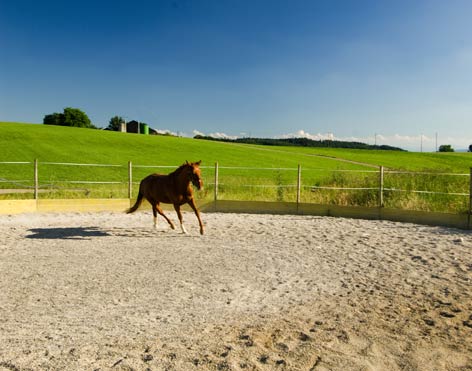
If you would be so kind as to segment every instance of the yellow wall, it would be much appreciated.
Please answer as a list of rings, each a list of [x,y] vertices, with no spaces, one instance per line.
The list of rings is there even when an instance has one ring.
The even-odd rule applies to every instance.
[[[306,204],[247,201],[222,201],[203,203],[198,206],[202,212],[220,212],[274,214],[293,214],[326,216],[369,219],[379,219],[433,225],[471,229],[467,214],[457,214],[435,213],[381,208],[351,207],[328,205]],[[13,214],[33,212],[91,212],[106,211],[123,212],[133,204],[135,200],[123,199],[41,199],[39,200],[0,200],[0,214]],[[151,210],[150,205],[144,201],[139,210]],[[164,210],[174,210],[172,205],[161,204]],[[191,211],[190,207],[186,205],[183,210]]]
[[[36,205],[36,200],[0,200],[0,214],[15,214],[33,212],[37,212]]]

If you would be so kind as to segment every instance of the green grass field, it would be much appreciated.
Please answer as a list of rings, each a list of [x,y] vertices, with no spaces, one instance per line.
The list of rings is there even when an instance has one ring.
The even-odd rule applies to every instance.
[[[296,201],[297,165],[302,166],[302,184],[301,201],[345,205],[377,206],[378,202],[378,166],[382,165],[390,170],[396,170],[469,174],[472,161],[472,153],[424,153],[316,148],[258,146],[217,142],[165,136],[148,136],[99,130],[16,123],[0,123],[0,162],[32,162],[37,158],[39,162],[39,181],[41,189],[48,190],[39,197],[109,197],[116,198],[127,197],[128,161],[133,162],[133,183],[137,183],[146,175],[152,172],[168,173],[187,160],[191,161],[202,160],[202,173],[207,188],[198,194],[199,199],[213,199],[214,163],[219,162],[219,198],[225,199],[284,201]],[[396,174],[385,172],[384,188],[397,190],[384,192],[385,206],[419,210],[465,212],[468,207],[468,197],[412,193],[411,190],[430,191],[446,193],[469,193],[469,176],[413,175]],[[0,189],[14,189],[33,186],[33,164],[0,164]],[[46,164],[48,162],[119,165],[114,167],[72,166]],[[312,186],[347,188],[375,188],[372,190],[312,190]],[[29,194],[2,194],[0,198],[33,197]],[[108,184],[91,184],[95,181],[112,182]],[[354,169],[359,172],[343,172]],[[138,189],[134,184],[134,195]]]

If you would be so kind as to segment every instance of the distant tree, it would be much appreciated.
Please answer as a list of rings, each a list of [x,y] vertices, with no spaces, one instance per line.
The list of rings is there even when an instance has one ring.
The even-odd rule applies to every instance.
[[[469,144],[469,148],[468,152],[472,152],[472,143],[470,146]]]
[[[58,113],[51,113],[53,114],[45,115],[45,116],[43,120],[43,124],[48,125],[63,125],[64,120],[63,115],[64,114]]]
[[[75,108],[68,107],[64,109],[64,125],[67,126],[77,127],[90,128],[95,128],[88,117],[84,112],[79,109]]]
[[[125,121],[121,116],[115,116],[110,119],[107,129],[114,131],[120,131],[121,129],[121,124],[126,122]]]
[[[439,150],[439,152],[454,152],[454,150],[451,145],[440,145]]]
[[[96,128],[91,122],[87,115],[79,109],[70,107],[64,108],[63,113],[55,113],[44,116],[43,123],[47,125],[56,125],[77,127],[90,128]]]

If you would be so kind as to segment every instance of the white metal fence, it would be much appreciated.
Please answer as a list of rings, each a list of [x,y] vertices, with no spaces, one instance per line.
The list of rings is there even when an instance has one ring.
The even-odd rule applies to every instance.
[[[464,202],[467,206],[464,211],[471,215],[472,211],[472,167],[469,174],[459,173],[412,172],[385,169],[381,166],[376,170],[316,169],[304,169],[299,165],[295,168],[239,167],[221,166],[217,163],[213,166],[202,166],[206,185],[213,189],[213,195],[206,195],[216,201],[220,199],[228,189],[238,187],[242,189],[259,189],[262,193],[275,189],[279,196],[286,190],[290,190],[294,202],[298,203],[307,201],[302,199],[302,193],[327,191],[334,192],[346,192],[367,191],[375,195],[376,206],[381,207],[385,206],[385,194],[410,194],[431,195],[464,198]],[[29,162],[0,162],[0,194],[18,194],[27,192],[32,193],[34,199],[38,199],[40,193],[71,189],[80,185],[85,186],[115,185],[126,189],[127,198],[133,198],[133,188],[143,178],[144,170],[153,169],[157,171],[170,172],[178,166],[171,165],[137,165],[130,162],[122,165],[116,164],[92,164],[57,162],[41,162],[36,160]],[[416,177],[420,176],[434,178],[440,177],[461,178],[461,189],[436,190],[432,189],[416,189],[406,186],[400,182],[398,187],[386,184],[386,177],[399,176]],[[354,174],[371,178],[364,185],[352,184],[315,184],[310,179],[317,178],[308,174],[314,174],[318,176],[323,173],[336,174]],[[250,184],[245,182],[236,185],[228,181],[232,172],[237,174],[232,176],[233,180],[238,177],[237,173],[246,172],[253,174],[259,174],[263,182]],[[84,169],[80,174],[85,177],[82,179],[67,179],[67,171],[60,170],[69,167],[80,167]],[[106,173],[107,179],[86,178],[94,173],[91,168],[105,168],[111,170]],[[269,177],[261,175],[266,172],[276,172],[279,179],[275,182],[268,182]],[[283,172],[287,181],[281,180]],[[245,179],[255,179],[247,175]],[[45,168],[54,166],[54,170]],[[448,182],[443,182],[447,189]],[[15,166],[22,167],[21,171]],[[7,172],[6,167],[10,167]]]

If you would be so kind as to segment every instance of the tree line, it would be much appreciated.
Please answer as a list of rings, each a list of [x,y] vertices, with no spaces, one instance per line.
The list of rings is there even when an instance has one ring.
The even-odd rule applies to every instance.
[[[239,138],[235,139],[223,138],[215,138],[208,136],[196,135],[194,139],[202,139],[227,142],[262,145],[279,146],[295,146],[308,147],[331,148],[359,149],[405,151],[403,149],[386,145],[370,145],[365,143],[333,140],[314,140],[302,137],[298,138],[286,138],[282,139],[262,138]]]
[[[375,150],[406,151],[403,149],[387,145],[370,145],[365,143],[349,141],[325,140],[314,140],[302,137],[298,138],[286,138],[282,139],[262,138],[238,138],[234,139],[226,138],[215,138],[210,136],[196,135],[194,139],[203,139],[207,140],[228,142],[250,144],[280,146],[296,146],[307,147],[330,148],[362,149]],[[437,152],[455,152],[454,148],[451,145],[448,144],[444,145],[440,145]],[[472,144],[468,147],[468,152],[472,152]]]

